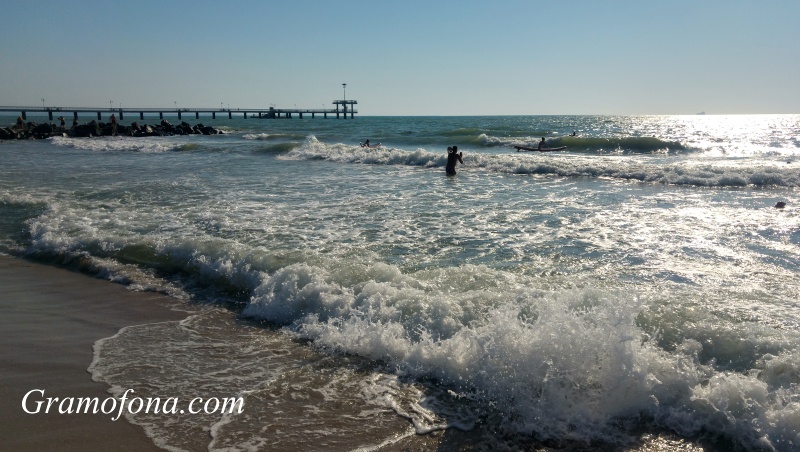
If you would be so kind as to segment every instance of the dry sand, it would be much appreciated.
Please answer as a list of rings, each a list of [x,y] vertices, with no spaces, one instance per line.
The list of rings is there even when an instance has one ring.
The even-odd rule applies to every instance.
[[[114,335],[124,326],[184,318],[185,314],[169,309],[177,303],[164,295],[129,291],[123,286],[67,270],[0,255],[0,387],[0,449],[22,451],[58,450],[63,451],[137,451],[160,450],[147,438],[142,429],[121,419],[112,422],[110,414],[60,414],[54,409],[48,414],[26,414],[21,403],[25,393],[33,389],[43,389],[46,397],[98,397],[103,400],[110,396],[105,384],[92,381],[87,369],[93,358],[93,345],[96,340]]]

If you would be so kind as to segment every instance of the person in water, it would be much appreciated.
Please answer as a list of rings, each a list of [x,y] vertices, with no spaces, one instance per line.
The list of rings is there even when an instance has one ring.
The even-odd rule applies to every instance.
[[[361,147],[373,148],[377,148],[381,147],[381,143],[378,143],[374,145],[370,144],[370,140],[366,140],[366,142],[360,144]]]
[[[538,149],[540,150],[544,148],[545,146],[545,139],[546,138],[542,137],[540,142],[538,144]]]
[[[449,175],[455,175],[456,173],[455,167],[459,162],[463,165],[463,153],[458,152],[457,146],[448,147],[448,159],[446,167],[446,173]]]

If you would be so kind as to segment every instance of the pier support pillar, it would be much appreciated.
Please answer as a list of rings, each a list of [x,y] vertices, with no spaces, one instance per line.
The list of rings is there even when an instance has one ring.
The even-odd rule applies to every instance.
[[[182,119],[182,115],[180,111],[178,111],[178,119],[180,120]]]
[[[97,120],[100,121],[101,119],[101,112],[98,111],[97,114]]]
[[[297,113],[299,114],[299,119],[303,119],[303,113],[301,112]]]
[[[78,113],[79,112],[75,111],[74,110],[73,115],[74,120],[77,120],[78,118]]]
[[[231,119],[232,119],[232,113],[229,109],[228,114],[228,118]]]
[[[199,112],[195,112],[196,119],[199,119]]]
[[[50,121],[54,120],[53,119],[53,112],[50,110],[48,110],[48,116]]]
[[[159,112],[159,119],[163,120],[163,112]]]
[[[27,120],[26,112],[24,111],[21,112],[21,118],[22,116],[23,120]]]
[[[212,119],[216,119],[216,112],[212,112]]]
[[[244,112],[243,114],[243,118],[246,119],[247,119],[247,112]]]
[[[144,113],[142,112],[140,112],[140,120],[143,120],[144,118]]]
[[[124,118],[123,114],[123,110],[121,108],[119,111],[119,119],[121,122]]]

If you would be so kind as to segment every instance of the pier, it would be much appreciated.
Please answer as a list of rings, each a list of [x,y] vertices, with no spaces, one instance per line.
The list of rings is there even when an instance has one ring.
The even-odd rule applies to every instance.
[[[178,108],[174,108],[108,107],[104,108],[96,107],[20,106],[0,106],[0,112],[11,112],[18,113],[26,121],[28,113],[46,113],[51,122],[56,117],[72,114],[73,119],[77,120],[81,115],[102,120],[104,114],[108,119],[113,114],[117,114],[117,119],[121,121],[127,116],[138,116],[139,120],[144,120],[145,114],[158,114],[160,120],[167,116],[176,116],[180,121],[185,116],[200,119],[201,115],[215,119],[219,116],[231,119],[235,116],[245,118],[288,119],[296,117],[302,119],[309,114],[313,120],[318,115],[327,120],[328,116],[340,119],[347,119],[348,114],[352,120],[357,112],[354,106],[358,102],[354,100],[333,100],[334,109],[307,109],[299,108],[287,109],[271,107],[266,109],[252,108]]]

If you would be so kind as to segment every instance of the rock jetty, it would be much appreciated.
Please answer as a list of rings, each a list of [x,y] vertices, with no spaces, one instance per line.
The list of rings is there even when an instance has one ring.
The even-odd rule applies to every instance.
[[[223,132],[212,127],[199,124],[192,126],[185,122],[174,126],[164,119],[157,125],[140,124],[136,121],[129,126],[93,121],[83,124],[74,124],[71,128],[62,127],[53,123],[41,124],[30,122],[16,125],[12,127],[0,128],[0,140],[40,139],[44,139],[56,136],[77,137],[122,136],[137,137],[187,135],[197,134],[208,135],[222,134]]]

